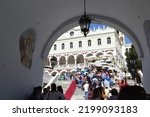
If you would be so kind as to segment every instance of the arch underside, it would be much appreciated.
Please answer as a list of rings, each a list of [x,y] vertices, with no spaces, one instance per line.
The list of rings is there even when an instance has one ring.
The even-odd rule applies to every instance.
[[[139,57],[142,58],[144,55],[143,50],[139,41],[139,40],[135,34],[126,26],[117,20],[109,17],[97,15],[88,15],[93,19],[98,19],[99,23],[107,25],[112,27],[120,31],[129,37],[133,43],[135,47]],[[72,28],[78,25],[78,22],[80,17],[79,16],[74,18],[73,18],[65,22],[56,29],[49,37],[43,48],[41,55],[42,56],[40,57],[45,59],[47,56],[51,47],[53,44],[58,38],[60,36],[67,31]]]

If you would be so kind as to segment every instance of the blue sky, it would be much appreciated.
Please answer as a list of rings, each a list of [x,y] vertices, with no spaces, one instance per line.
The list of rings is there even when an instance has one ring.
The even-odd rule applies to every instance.
[[[125,43],[128,44],[132,43],[130,39],[126,36],[125,37]]]
[[[90,25],[90,29],[93,30],[95,29],[93,28],[97,29],[98,27],[102,28],[107,26],[102,24],[91,23]]]
[[[98,27],[102,28],[107,26],[102,24],[91,23],[90,28],[92,30],[94,30],[94,28],[97,29]],[[132,43],[128,37],[126,35],[125,37],[125,43],[128,44]]]

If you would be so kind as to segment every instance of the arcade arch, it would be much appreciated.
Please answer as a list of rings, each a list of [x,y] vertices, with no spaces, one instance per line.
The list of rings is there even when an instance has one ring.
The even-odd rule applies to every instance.
[[[74,64],[75,63],[75,59],[73,55],[70,55],[68,58],[68,64]]]
[[[107,53],[106,51],[106,55],[111,56],[113,56],[113,52],[112,51],[108,51]]]
[[[92,57],[94,55],[91,53],[89,53],[85,56],[88,57]]]
[[[98,52],[96,55],[96,57],[101,57],[99,56],[104,55],[103,52]]]
[[[62,70],[60,73],[60,75],[64,75],[67,71],[68,70]]]
[[[59,60],[59,64],[62,65],[66,64],[66,61],[65,56],[61,56]]]
[[[50,75],[53,76],[57,75],[59,73],[57,72],[59,71],[56,70],[52,71]]]
[[[81,54],[80,53],[77,57],[77,64],[80,63],[84,63],[84,56]]]

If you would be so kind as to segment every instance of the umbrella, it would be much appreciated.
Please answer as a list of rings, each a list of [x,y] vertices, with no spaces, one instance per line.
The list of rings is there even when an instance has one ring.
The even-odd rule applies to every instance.
[[[111,70],[115,70],[115,68],[114,67],[110,67],[107,69]]]
[[[73,72],[76,73],[78,71],[75,69],[73,69],[69,72]]]
[[[101,67],[104,69],[108,69],[109,67],[110,66],[105,66],[105,65]]]
[[[81,71],[85,71],[85,69],[81,69]]]
[[[95,64],[95,66],[100,67],[102,66],[102,63],[100,61],[96,61]]]
[[[94,82],[98,82],[98,79],[97,78],[93,78],[92,81]]]
[[[113,61],[109,59],[107,60],[106,61],[106,62],[111,63]]]
[[[92,55],[92,56],[85,57],[85,59],[89,60],[93,59],[97,58],[96,57]]]

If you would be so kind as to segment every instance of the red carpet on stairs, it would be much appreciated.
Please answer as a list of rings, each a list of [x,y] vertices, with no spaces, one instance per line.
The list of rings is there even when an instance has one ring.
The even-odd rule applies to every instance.
[[[73,80],[68,88],[65,93],[66,100],[70,100],[74,93],[76,88],[76,82],[77,81]]]

